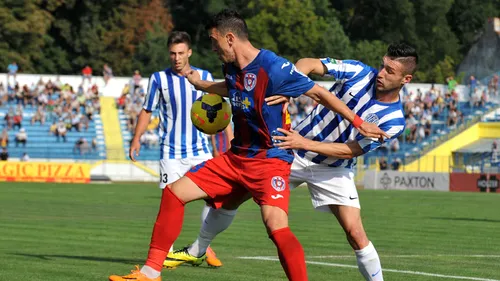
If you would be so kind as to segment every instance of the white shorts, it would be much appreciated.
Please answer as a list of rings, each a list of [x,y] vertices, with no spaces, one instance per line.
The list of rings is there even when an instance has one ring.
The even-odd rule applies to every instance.
[[[360,209],[360,203],[356,187],[354,181],[354,174],[351,169],[329,167],[325,165],[317,164],[296,155],[291,167],[290,184],[290,188],[295,188],[303,183],[307,183],[313,205],[315,209],[320,211],[331,212],[327,205],[340,205],[351,206]]]
[[[181,159],[164,159],[160,160],[160,175],[159,188],[163,189],[169,184],[174,182],[179,179],[194,166],[212,158],[212,154],[205,154],[197,156]]]

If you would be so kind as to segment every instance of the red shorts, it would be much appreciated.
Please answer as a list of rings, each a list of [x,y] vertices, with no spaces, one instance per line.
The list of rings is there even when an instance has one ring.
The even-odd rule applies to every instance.
[[[279,207],[288,214],[288,208],[290,191],[289,186],[289,180],[291,164],[285,161],[274,158],[260,159],[241,157],[229,151],[222,155],[204,162],[192,168],[186,175],[206,193],[211,199],[207,201],[215,208],[219,208],[225,203],[239,201],[246,196],[249,191],[252,195],[254,200],[258,205],[267,205]]]

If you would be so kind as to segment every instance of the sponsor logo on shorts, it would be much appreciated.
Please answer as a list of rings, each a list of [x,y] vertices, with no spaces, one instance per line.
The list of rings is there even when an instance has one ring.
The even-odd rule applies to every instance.
[[[271,198],[277,200],[275,199],[284,198],[284,196],[280,194],[276,194],[278,195],[271,195]]]
[[[284,191],[286,187],[286,183],[284,179],[280,176],[274,176],[271,180],[271,184],[274,189],[279,192]]]

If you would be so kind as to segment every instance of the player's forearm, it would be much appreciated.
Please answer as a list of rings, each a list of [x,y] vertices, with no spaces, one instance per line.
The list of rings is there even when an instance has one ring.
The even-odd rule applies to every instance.
[[[326,156],[331,157],[342,159],[350,159],[358,156],[364,154],[361,148],[357,142],[353,143],[330,143],[320,142],[308,140],[304,149],[313,152]]]
[[[194,85],[197,90],[200,90],[209,93],[213,93],[224,97],[228,97],[228,93],[227,88],[225,82],[217,82],[202,80],[201,80],[195,85]]]
[[[324,67],[324,66],[320,60],[315,58],[303,58],[299,60],[298,60],[296,64],[295,65],[298,70],[306,75],[313,74],[319,75],[323,76],[325,74]]]
[[[151,118],[152,112],[149,112],[143,109],[142,109],[138,117],[137,125],[136,126],[133,139],[134,141],[138,141],[142,135],[143,135],[146,130]]]
[[[353,111],[349,109],[345,103],[344,103],[333,94],[329,92],[324,88],[318,85],[316,85],[305,94],[317,102],[321,104],[327,108],[339,114],[347,120],[352,123],[353,123],[356,115]]]

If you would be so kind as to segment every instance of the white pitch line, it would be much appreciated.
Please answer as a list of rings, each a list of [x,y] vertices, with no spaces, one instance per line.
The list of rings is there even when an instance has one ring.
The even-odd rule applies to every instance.
[[[496,279],[491,279],[472,277],[447,275],[431,273],[415,271],[411,271],[391,269],[383,268],[383,272],[390,272],[407,274],[427,276],[452,279],[472,280],[479,281],[500,281],[500,280]],[[316,265],[321,265],[334,267],[355,268],[357,269],[359,267],[352,265],[341,264],[335,263],[331,263],[311,261],[306,261],[306,263]],[[255,256],[257,257],[237,257],[241,259],[252,260],[260,260],[275,261],[279,261],[279,258],[274,257]]]
[[[405,258],[426,257],[458,257],[477,258],[500,258],[500,255],[451,255],[441,254],[437,254],[435,255],[380,255],[381,258]],[[334,255],[312,256],[306,256],[309,258],[316,258],[320,259],[325,258],[355,258],[355,257],[354,253],[353,255]],[[270,258],[274,258],[274,256],[270,256]]]

